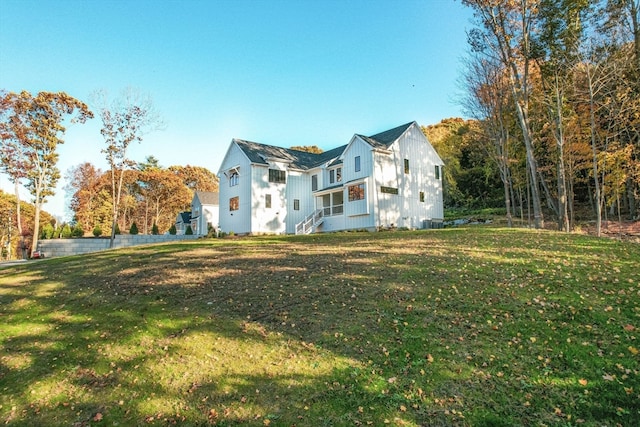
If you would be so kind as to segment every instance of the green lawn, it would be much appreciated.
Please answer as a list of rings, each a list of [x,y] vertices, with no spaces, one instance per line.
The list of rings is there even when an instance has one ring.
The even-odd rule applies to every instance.
[[[10,425],[94,426],[169,425],[339,426],[370,425],[416,426],[421,425],[501,426],[524,425],[598,426],[639,425],[640,413],[640,244],[558,233],[478,227],[410,232],[346,233],[322,235],[206,240],[121,250],[0,267],[0,422]]]

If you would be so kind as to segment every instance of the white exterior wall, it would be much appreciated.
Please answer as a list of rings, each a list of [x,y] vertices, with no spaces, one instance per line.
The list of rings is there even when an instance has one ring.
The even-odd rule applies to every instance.
[[[286,195],[287,183],[273,183],[269,182],[269,169],[286,170],[286,165],[279,163],[274,163],[268,166],[266,165],[252,165],[252,180],[251,231],[253,233],[257,233],[280,234],[285,232],[286,228],[287,209],[286,202]],[[271,208],[266,208],[266,195],[271,194]]]
[[[373,163],[373,155],[371,146],[355,136],[345,151],[343,157],[344,210],[344,225],[343,229],[366,229],[375,227],[374,214],[374,203],[372,187],[373,180],[368,177],[372,176],[374,168]],[[363,183],[365,186],[365,200],[349,201],[348,186]],[[355,172],[355,157],[360,156],[360,171]],[[322,230],[330,231],[328,226]]]
[[[389,148],[393,151],[389,154],[377,152],[374,156],[375,180],[376,218],[378,226],[387,227],[392,226],[411,228],[422,228],[425,220],[443,219],[442,192],[442,180],[435,180],[435,165],[440,165],[441,161],[418,127],[414,125]],[[385,186],[399,189],[397,194],[381,193],[380,186]],[[409,173],[404,173],[404,159],[409,159]],[[420,201],[420,191],[424,192],[425,202]]]
[[[227,233],[232,232],[240,234],[250,233],[251,229],[251,192],[252,188],[251,167],[249,160],[235,143],[232,143],[221,165],[219,177],[219,221],[221,230]],[[228,177],[223,173],[234,167],[239,167],[239,182],[237,186],[230,187]],[[239,209],[230,213],[229,206],[229,199],[236,196],[239,196]]]
[[[299,171],[291,171],[288,175],[287,190],[287,196],[286,194],[288,212],[287,221],[286,233],[295,234],[295,226],[315,210],[315,204],[311,189],[311,174]],[[294,202],[297,198],[300,202],[299,210],[294,210]]]

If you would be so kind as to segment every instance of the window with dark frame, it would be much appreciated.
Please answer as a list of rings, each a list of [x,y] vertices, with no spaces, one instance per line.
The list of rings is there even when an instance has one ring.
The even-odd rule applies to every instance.
[[[318,176],[316,175],[312,175],[312,180],[311,184],[312,188],[312,191],[314,191],[318,190]]]
[[[383,186],[381,186],[379,190],[383,193],[389,194],[393,194],[395,195],[399,194],[398,188]]]
[[[364,184],[362,183],[360,184],[352,185],[348,187],[348,192],[349,202],[353,201],[364,200],[365,198]]]
[[[239,208],[239,197],[237,196],[229,199],[229,210],[232,211],[237,211]]]
[[[361,169],[361,167],[360,156],[356,156],[355,159],[355,172],[359,172]]]
[[[294,210],[298,211],[299,209],[300,211],[300,200],[298,199],[294,199]]]
[[[329,173],[329,180],[330,184],[333,184],[335,181],[335,170],[330,170]]]
[[[266,194],[265,197],[265,208],[270,208],[272,207],[271,194]]]
[[[440,167],[439,165],[435,165],[435,179],[440,179]]]
[[[342,180],[342,170],[341,168],[337,168],[336,171],[336,178],[337,182],[341,182]]]
[[[404,173],[407,174],[409,173],[409,159],[404,159]]]
[[[274,183],[286,183],[286,171],[282,170],[273,169],[269,169],[269,182]]]
[[[425,195],[424,191],[420,191],[419,195],[420,201],[421,202],[425,202]]]

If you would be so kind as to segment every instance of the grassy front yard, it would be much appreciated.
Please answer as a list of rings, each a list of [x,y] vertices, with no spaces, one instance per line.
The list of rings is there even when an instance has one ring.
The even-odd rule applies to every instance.
[[[119,426],[140,425],[252,425],[256,426],[427,425],[509,426],[513,425],[624,426],[640,423],[640,244],[549,232],[492,228],[472,228],[405,232],[360,233],[211,240],[135,248],[0,267],[0,421],[9,425]]]

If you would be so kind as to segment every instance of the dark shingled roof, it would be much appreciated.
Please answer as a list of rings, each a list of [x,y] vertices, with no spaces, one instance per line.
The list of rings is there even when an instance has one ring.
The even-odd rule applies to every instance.
[[[348,145],[346,145],[318,154],[257,143],[240,139],[232,140],[242,149],[252,163],[259,164],[268,165],[266,159],[273,158],[283,161],[289,162],[291,167],[303,170],[308,170],[328,162],[330,166],[338,165],[342,162],[339,158]],[[394,142],[415,122],[411,122],[392,129],[379,133],[369,137],[361,135],[356,135],[375,148],[387,149]]]
[[[329,151],[318,154],[257,143],[239,139],[234,139],[234,141],[243,151],[252,163],[268,165],[266,159],[273,158],[284,161],[290,162],[291,167],[303,170],[307,170],[318,166],[324,163],[332,160],[340,156],[346,147],[346,145]]]
[[[189,223],[191,219],[191,212],[181,212],[179,214],[183,223]]]
[[[369,144],[375,148],[381,148],[386,149],[402,135],[414,122],[408,123],[389,130],[368,137],[361,135],[356,135]]]

